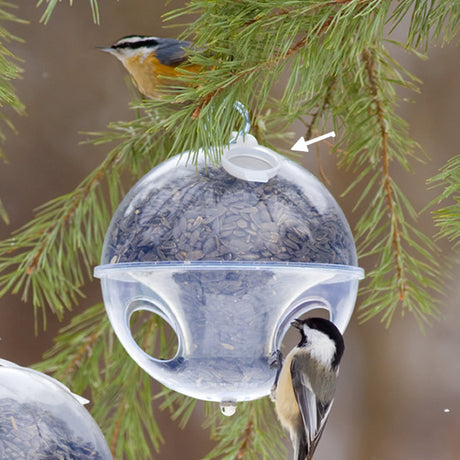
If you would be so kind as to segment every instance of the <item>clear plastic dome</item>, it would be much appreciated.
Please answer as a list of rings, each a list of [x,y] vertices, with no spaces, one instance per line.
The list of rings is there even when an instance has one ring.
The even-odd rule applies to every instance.
[[[0,360],[0,459],[40,459],[111,460],[112,456],[102,433],[96,423],[81,403],[82,398],[71,393],[64,385],[42,373],[18,366],[5,360]]]
[[[269,394],[275,371],[269,368],[268,360],[273,351],[278,349],[291,321],[314,307],[329,310],[330,317],[342,331],[346,328],[354,307],[359,279],[363,277],[363,271],[358,267],[354,242],[348,223],[333,197],[313,175],[295,163],[260,145],[250,135],[228,148],[223,160],[232,162],[237,168],[208,165],[200,154],[197,165],[187,164],[187,154],[174,157],[153,169],[134,186],[118,207],[106,235],[101,263],[95,270],[95,276],[100,277],[106,308],[115,331],[130,355],[152,376],[170,388],[196,398],[224,402],[256,399]],[[130,316],[138,310],[146,310],[158,315],[169,323],[177,335],[179,347],[173,360],[160,360],[148,355],[137,346],[130,329]]]
[[[101,261],[102,265],[138,262],[195,261],[293,262],[349,265],[356,266],[357,262],[354,241],[346,219],[333,197],[313,175],[297,164],[264,147],[251,145],[247,149],[246,160],[255,152],[259,159],[261,151],[268,151],[279,160],[276,175],[266,182],[242,180],[230,174],[222,167],[215,167],[206,163],[203,155],[199,156],[197,167],[187,163],[187,154],[173,157],[148,173],[131,189],[118,208],[107,232]],[[239,145],[230,149],[228,153],[245,149]],[[247,169],[253,174],[259,170],[255,167]],[[235,155],[224,155],[233,159]]]

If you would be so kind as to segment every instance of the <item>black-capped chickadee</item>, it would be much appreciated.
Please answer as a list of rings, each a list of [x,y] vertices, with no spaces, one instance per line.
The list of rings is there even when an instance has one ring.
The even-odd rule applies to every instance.
[[[290,324],[300,330],[301,336],[301,341],[287,356],[282,364],[279,350],[271,363],[279,365],[279,370],[272,393],[279,419],[282,425],[289,433],[294,449],[294,460],[311,460],[326,423],[333,401],[340,361],[344,351],[344,343],[342,335],[333,323],[323,318],[309,318],[305,320],[295,320]]]

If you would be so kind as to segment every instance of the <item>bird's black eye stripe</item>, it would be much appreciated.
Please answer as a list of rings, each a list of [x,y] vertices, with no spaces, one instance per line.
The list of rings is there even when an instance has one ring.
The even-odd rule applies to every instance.
[[[128,41],[122,42],[113,46],[114,49],[136,49],[144,47],[154,47],[158,45],[158,40],[151,38],[147,39],[142,40],[142,39],[134,41]]]

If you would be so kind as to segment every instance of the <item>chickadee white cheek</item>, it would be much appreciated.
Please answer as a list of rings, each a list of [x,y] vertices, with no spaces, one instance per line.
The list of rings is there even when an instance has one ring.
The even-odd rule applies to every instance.
[[[304,348],[309,354],[311,358],[317,361],[325,366],[331,368],[333,359],[336,352],[336,346],[334,341],[325,334],[319,331],[312,329],[308,329],[307,342]]]

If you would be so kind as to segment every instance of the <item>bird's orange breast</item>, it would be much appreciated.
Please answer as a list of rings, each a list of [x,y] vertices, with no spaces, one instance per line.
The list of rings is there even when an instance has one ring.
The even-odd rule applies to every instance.
[[[124,64],[126,68],[131,75],[137,87],[142,94],[148,97],[153,98],[158,97],[158,86],[170,86],[183,85],[183,83],[178,83],[171,79],[178,77],[179,73],[176,67],[162,64],[152,53],[146,57],[140,56],[135,56],[126,60]],[[193,72],[199,72],[202,67],[194,65],[184,66],[185,70]]]

